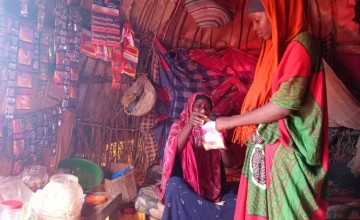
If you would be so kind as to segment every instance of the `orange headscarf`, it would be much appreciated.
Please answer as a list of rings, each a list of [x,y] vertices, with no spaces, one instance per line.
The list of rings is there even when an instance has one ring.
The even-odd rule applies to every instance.
[[[272,39],[264,40],[256,68],[254,77],[254,81],[249,90],[246,96],[241,110],[241,114],[244,114],[250,111],[258,108],[268,103],[271,93],[272,82],[279,63],[286,48],[293,38],[300,33],[306,30],[306,23],[304,18],[305,12],[305,8],[303,0],[261,0],[263,6],[272,26]],[[256,131],[257,125],[250,125],[246,126],[237,127],[234,132],[233,141],[245,144],[255,131]]]

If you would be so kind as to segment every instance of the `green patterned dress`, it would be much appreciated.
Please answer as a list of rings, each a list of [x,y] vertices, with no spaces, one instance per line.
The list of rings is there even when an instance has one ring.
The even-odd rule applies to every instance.
[[[236,208],[235,219],[282,219],[286,220],[297,219],[324,219],[326,215],[327,204],[325,196],[325,178],[328,166],[327,113],[325,86],[325,79],[321,57],[318,56],[320,48],[317,43],[306,31],[296,37],[288,46],[280,63],[272,85],[272,93],[271,102],[282,108],[292,109],[293,113],[285,118],[272,123],[259,125],[257,132],[249,142],[241,178]]]

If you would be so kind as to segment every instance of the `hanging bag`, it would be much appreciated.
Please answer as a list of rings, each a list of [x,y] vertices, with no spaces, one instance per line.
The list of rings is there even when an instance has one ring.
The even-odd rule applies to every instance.
[[[125,113],[129,115],[136,116],[142,116],[148,113],[154,106],[156,102],[156,91],[152,84],[146,75],[142,75],[135,81],[125,93],[121,100],[122,105],[123,103]]]

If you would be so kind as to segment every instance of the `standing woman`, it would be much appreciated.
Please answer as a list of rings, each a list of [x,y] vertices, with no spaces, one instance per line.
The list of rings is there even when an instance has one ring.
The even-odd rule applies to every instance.
[[[324,73],[319,43],[306,31],[305,14],[305,6],[303,0],[250,0],[248,11],[255,31],[259,38],[263,39],[262,48],[256,69],[254,81],[246,97],[242,107],[241,114],[229,117],[221,117],[216,120],[216,126],[217,130],[235,129],[233,140],[247,145],[246,157],[242,173],[235,212],[235,219],[322,219],[326,218],[327,203],[324,199],[324,191],[326,185],[324,181],[328,167],[328,147],[327,134],[328,124]]]

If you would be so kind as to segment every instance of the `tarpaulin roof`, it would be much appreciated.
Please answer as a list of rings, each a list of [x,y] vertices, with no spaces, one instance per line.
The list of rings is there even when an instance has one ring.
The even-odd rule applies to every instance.
[[[242,49],[258,48],[259,44],[256,41],[254,36],[250,30],[250,25],[246,9],[247,1],[241,0],[221,0],[235,9],[236,13],[232,21],[226,25],[218,28],[200,28],[194,21],[185,6],[186,0],[122,0],[121,3],[120,13],[123,18],[129,17],[138,34],[149,32],[159,37],[160,41],[167,47],[198,47],[202,45],[206,47],[215,47],[218,45],[224,45]],[[308,14],[309,21],[309,26],[312,31],[318,38],[323,39],[327,37],[331,34],[335,34],[335,42],[338,50],[346,51],[350,51],[354,53],[359,53],[360,36],[358,30],[358,25],[352,20],[355,16],[355,4],[356,0],[339,0],[335,1],[329,0],[308,0],[309,9]]]

